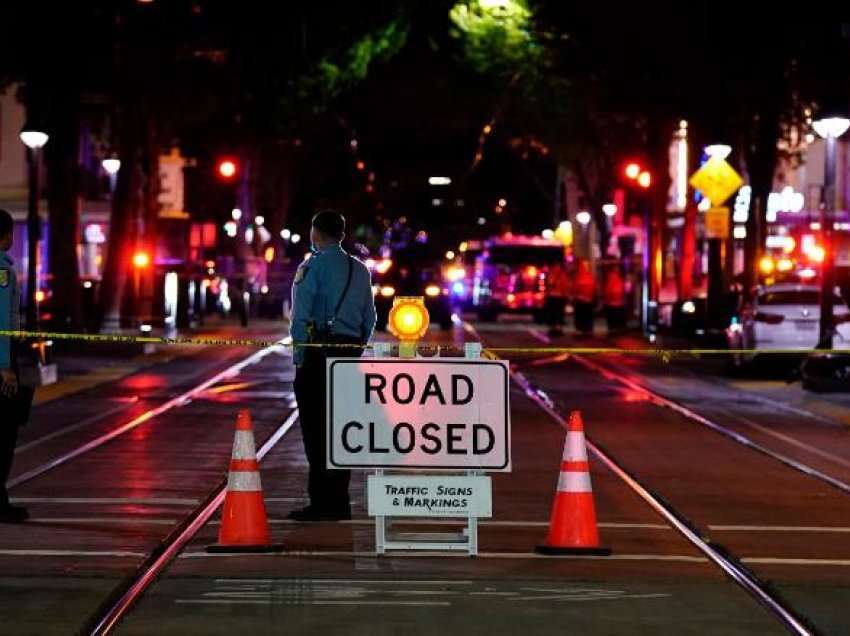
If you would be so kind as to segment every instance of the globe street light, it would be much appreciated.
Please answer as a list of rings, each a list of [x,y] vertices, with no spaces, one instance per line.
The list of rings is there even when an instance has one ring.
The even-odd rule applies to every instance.
[[[833,221],[834,190],[836,166],[836,140],[850,128],[850,119],[830,114],[813,122],[812,126],[817,134],[826,141],[823,194],[821,208],[821,220],[822,242],[826,255],[822,265],[819,337],[818,348],[831,350],[833,343],[833,298],[835,282],[834,268]]]
[[[110,188],[110,192],[114,193],[116,185],[117,175],[121,166],[121,160],[114,156],[106,157],[100,162],[103,169],[107,174],[109,178]]]
[[[48,134],[31,126],[25,126],[21,131],[19,136],[23,144],[27,147],[29,188],[27,225],[28,253],[27,276],[28,280],[26,314],[26,330],[31,331],[36,330],[38,320],[37,297],[39,289],[37,269],[38,247],[41,231],[39,215],[39,203],[40,187],[39,182],[40,150],[47,142],[49,138]]]

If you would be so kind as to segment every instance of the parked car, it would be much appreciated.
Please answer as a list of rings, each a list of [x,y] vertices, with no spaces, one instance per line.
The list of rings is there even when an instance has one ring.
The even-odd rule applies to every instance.
[[[779,283],[760,288],[744,306],[726,330],[727,342],[730,349],[751,352],[729,356],[731,366],[739,368],[754,359],[759,349],[780,349],[803,354],[814,349],[818,345],[820,318],[820,290],[818,286],[792,283]],[[837,344],[844,342],[844,346],[850,345],[850,310],[842,297],[835,293],[834,302],[835,339]]]

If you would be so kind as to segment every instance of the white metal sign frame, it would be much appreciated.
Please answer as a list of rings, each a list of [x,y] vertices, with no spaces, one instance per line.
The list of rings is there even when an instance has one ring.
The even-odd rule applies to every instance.
[[[377,554],[384,554],[388,551],[436,551],[467,552],[470,558],[478,554],[478,519],[473,513],[463,517],[457,517],[466,523],[459,532],[409,533],[394,531],[393,524],[410,523],[409,519],[395,518],[381,515],[375,516],[375,541]],[[481,358],[481,343],[465,343],[465,359],[476,360]],[[375,357],[380,358],[389,356],[391,343],[376,343],[374,347]],[[468,470],[461,473],[471,477],[484,475],[480,470]],[[373,474],[382,477],[385,473],[384,469],[376,469]],[[509,408],[508,396],[506,394],[506,408]],[[511,446],[508,441],[508,453]],[[442,470],[439,474],[446,475]]]

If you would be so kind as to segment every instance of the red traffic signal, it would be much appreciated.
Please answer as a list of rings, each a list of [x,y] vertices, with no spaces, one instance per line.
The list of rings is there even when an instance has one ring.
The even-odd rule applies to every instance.
[[[647,170],[637,161],[629,161],[624,166],[623,173],[627,181],[633,182],[640,187],[647,190],[652,184],[652,174]]]
[[[134,253],[132,260],[134,267],[138,269],[142,269],[146,268],[150,265],[151,261],[150,255],[145,251],[140,250]]]
[[[218,160],[216,167],[216,174],[222,179],[227,180],[231,180],[238,174],[238,164],[234,159],[228,158],[223,158]]]

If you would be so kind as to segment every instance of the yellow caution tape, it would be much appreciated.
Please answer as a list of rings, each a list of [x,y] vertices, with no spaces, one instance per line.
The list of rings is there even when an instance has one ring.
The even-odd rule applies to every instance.
[[[88,334],[38,331],[0,330],[0,336],[22,339],[82,341],[96,343],[179,345],[247,347],[263,348],[273,346],[316,348],[331,346],[335,348],[363,348],[359,345],[351,344],[291,343],[281,339],[271,340],[251,338],[192,337],[169,337],[121,334]],[[531,354],[622,355],[640,355],[659,356],[666,360],[673,356],[741,355],[802,355],[808,352],[797,349],[734,349],[700,348],[649,348],[549,346],[526,347],[506,346],[502,347],[483,347],[484,352],[498,353]],[[463,349],[458,343],[421,343],[417,344],[420,350],[444,350]],[[831,349],[827,350],[814,350],[818,353],[837,355],[850,355],[850,349]]]

